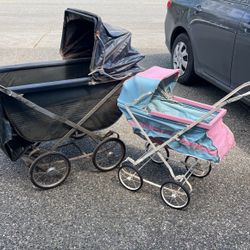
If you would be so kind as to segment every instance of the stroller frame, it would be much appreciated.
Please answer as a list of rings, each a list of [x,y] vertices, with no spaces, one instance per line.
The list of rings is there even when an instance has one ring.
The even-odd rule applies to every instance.
[[[211,162],[206,160],[202,160],[205,164],[202,174],[196,174],[197,167],[201,167],[201,164],[198,159],[192,156],[187,156],[184,161],[179,162],[185,166],[187,170],[185,174],[176,175],[168,162],[169,158],[174,162],[178,162],[169,157],[168,147],[171,142],[180,140],[180,136],[182,135],[194,127],[227,104],[237,101],[246,96],[250,96],[250,91],[233,97],[236,93],[245,88],[250,86],[250,81],[241,85],[220,100],[214,104],[212,109],[203,115],[192,123],[188,125],[162,144],[156,145],[150,138],[137,120],[130,108],[132,106],[139,102],[147,96],[153,94],[151,93],[145,94],[140,97],[131,104],[125,105],[125,109],[128,113],[140,131],[147,141],[145,153],[136,160],[132,159],[131,157],[127,157],[119,170],[118,175],[119,180],[124,187],[131,191],[138,191],[142,186],[143,182],[147,183],[153,186],[160,188],[160,195],[165,204],[176,209],[183,209],[189,204],[190,198],[190,194],[192,191],[192,186],[188,179],[192,176],[202,178],[208,175],[211,170]],[[163,163],[170,173],[172,180],[170,180],[161,185],[143,178],[139,172],[150,160],[154,161],[156,163]],[[162,155],[163,154],[159,151],[163,149],[167,151],[167,159]],[[167,93],[162,93],[165,98],[169,98]],[[157,155],[160,161],[155,159]],[[135,168],[141,164],[142,164],[139,168]],[[194,160],[192,164],[188,163]]]
[[[68,126],[70,129],[64,136],[56,140],[54,140],[50,149],[44,149],[40,147],[40,143],[34,143],[29,150],[26,151],[21,158],[30,169],[30,178],[32,183],[37,187],[44,189],[48,189],[53,188],[63,183],[69,175],[71,167],[70,161],[82,159],[83,158],[92,157],[92,161],[96,168],[102,171],[109,171],[120,165],[125,156],[125,145],[119,138],[119,134],[111,130],[104,134],[90,131],[82,126],[109,98],[121,89],[123,82],[120,82],[102,99],[77,123],[73,122],[46,109],[23,97],[22,94],[19,94],[1,85],[0,86],[0,92],[11,97],[24,104],[30,108],[52,119]],[[80,139],[86,135],[90,137],[90,138],[99,143],[92,153],[85,153],[74,141],[74,139]],[[72,144],[80,153],[78,156],[70,158],[59,152],[58,153],[59,148]],[[107,162],[98,160],[100,156],[108,159]],[[115,148],[118,147],[118,155],[115,155]],[[73,142],[64,143],[72,138]],[[81,131],[81,135],[77,133]]]

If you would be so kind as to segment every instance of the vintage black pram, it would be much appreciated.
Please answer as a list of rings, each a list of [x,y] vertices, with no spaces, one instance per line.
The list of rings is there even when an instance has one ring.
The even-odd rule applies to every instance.
[[[20,158],[24,159],[30,168],[30,175],[32,183],[39,188],[47,189],[55,187],[62,183],[67,177],[70,171],[70,160],[59,150],[64,144],[73,144],[81,154],[77,158],[84,157],[92,155],[94,165],[99,169],[105,171],[111,170],[121,163],[125,154],[125,147],[118,134],[110,131],[102,135],[97,131],[107,128],[118,120],[121,114],[117,106],[117,100],[123,81],[140,70],[137,64],[144,57],[131,47],[131,34],[126,30],[114,28],[107,24],[104,24],[99,16],[87,12],[68,8],[65,12],[63,31],[60,51],[64,60],[60,61],[37,63],[0,67],[0,147],[13,162]],[[88,154],[75,144],[73,139],[80,138],[87,135],[99,143],[93,153]],[[40,145],[51,140],[50,146],[46,148]],[[102,162],[98,162],[99,152],[102,156]],[[107,160],[103,161],[104,154]]]

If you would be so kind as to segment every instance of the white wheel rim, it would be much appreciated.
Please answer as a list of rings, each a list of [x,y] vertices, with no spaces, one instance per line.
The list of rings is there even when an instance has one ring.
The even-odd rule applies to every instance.
[[[188,56],[187,47],[185,43],[183,42],[178,42],[176,46],[173,53],[173,65],[174,69],[179,69],[180,71],[180,76],[182,76],[187,68],[188,64]]]
[[[185,190],[181,187],[173,183],[166,183],[161,189],[161,195],[165,203],[171,207],[176,208],[178,209],[183,208],[188,204],[189,199],[187,194]]]
[[[132,191],[134,191],[138,190],[141,186],[141,179],[138,174],[135,170],[129,167],[124,167],[120,169],[119,174],[119,179],[123,186],[128,189]]]

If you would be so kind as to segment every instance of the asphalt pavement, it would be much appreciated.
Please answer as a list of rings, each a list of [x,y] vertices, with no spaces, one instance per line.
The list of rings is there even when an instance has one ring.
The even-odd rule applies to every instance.
[[[224,120],[234,133],[237,144],[219,165],[214,165],[211,174],[203,179],[192,179],[193,191],[190,204],[185,210],[180,211],[169,208],[161,201],[159,190],[145,184],[140,191],[133,193],[125,189],[119,184],[116,170],[104,174],[95,169],[90,159],[73,162],[71,174],[62,186],[51,190],[43,191],[33,187],[29,179],[29,170],[19,161],[12,163],[1,151],[0,156],[0,249],[196,249],[250,249],[250,135],[250,110],[239,102],[228,106],[228,112]],[[165,2],[152,0],[124,1],[109,0],[105,1],[90,0],[76,1],[62,1],[0,0],[0,65],[38,61],[60,59],[59,50],[64,11],[67,7],[83,9],[99,14],[104,21],[130,30],[133,35],[132,41],[134,46],[147,56],[141,65],[146,68],[155,65],[169,67],[170,56],[164,44],[164,19],[166,11]],[[194,100],[213,104],[226,94],[203,80],[191,87],[176,85],[175,94]],[[133,134],[125,119],[122,118],[111,128],[119,133],[127,148],[127,155],[134,158],[143,153],[144,142]],[[161,184],[168,175],[164,167],[150,163],[144,174]],[[181,158],[171,151],[174,157]]]

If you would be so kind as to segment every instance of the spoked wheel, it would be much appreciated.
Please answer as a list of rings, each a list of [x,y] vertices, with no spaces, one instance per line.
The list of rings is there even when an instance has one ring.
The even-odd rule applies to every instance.
[[[168,181],[162,185],[160,189],[160,193],[161,197],[165,204],[166,204],[172,208],[177,209],[182,209],[186,207],[189,204],[190,200],[190,195],[188,191],[181,183],[173,181]]]
[[[159,164],[163,163],[159,156],[158,157],[157,153],[154,154],[150,156],[150,157],[153,162]],[[166,160],[170,159],[169,158],[169,151],[168,149],[164,147],[165,148],[163,148],[160,150],[159,151]],[[152,148],[152,147],[148,142],[145,147],[146,152],[151,150]],[[156,146],[158,146],[157,143]]]
[[[188,171],[193,165],[192,174],[192,176],[199,178],[203,178],[207,176],[208,176],[212,169],[211,162],[204,160],[198,159],[194,157],[190,156],[187,156],[185,160],[185,165]]]
[[[62,154],[57,152],[49,152],[51,153],[46,153],[40,156],[34,160],[30,168],[30,177],[33,184],[37,187],[44,189],[48,189],[56,187],[65,181],[65,180],[68,176],[70,172],[71,167],[70,162],[68,158]]]
[[[120,164],[123,160],[125,156],[126,150],[125,145],[120,139],[116,138],[108,138],[101,142],[96,148],[93,153],[92,159],[94,166],[98,169],[102,171],[109,171],[115,168],[120,165]]]
[[[137,170],[134,167],[125,165],[121,167],[118,172],[118,177],[121,184],[127,189],[131,191],[137,191],[142,187],[143,181],[143,180],[141,176]]]

